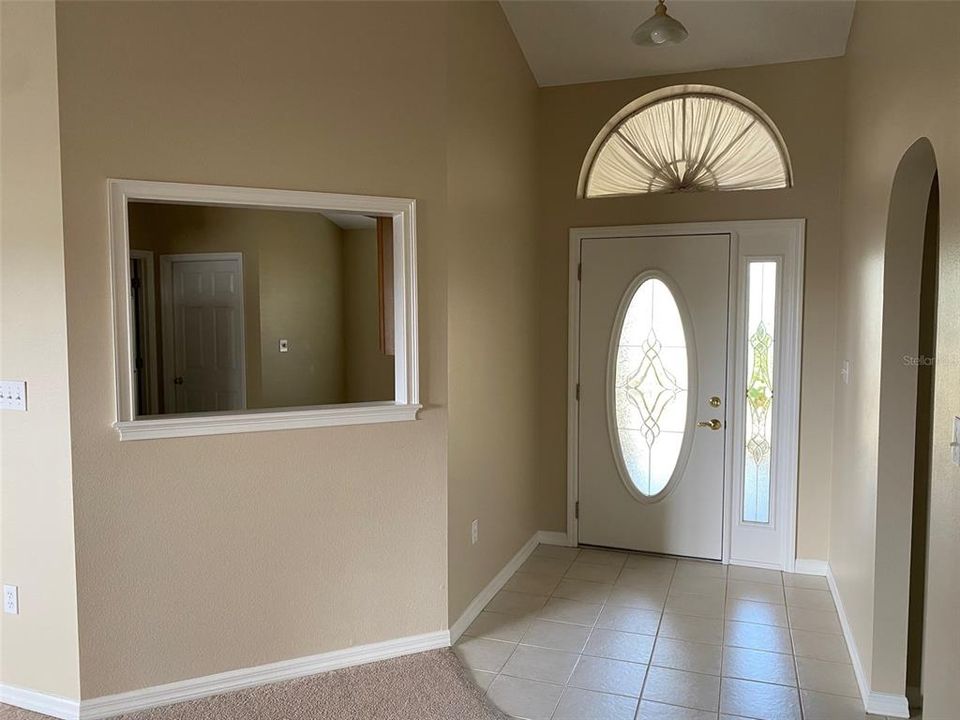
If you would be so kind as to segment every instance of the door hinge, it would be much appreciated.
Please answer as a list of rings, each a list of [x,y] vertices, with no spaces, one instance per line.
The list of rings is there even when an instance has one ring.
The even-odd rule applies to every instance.
[[[575,397],[578,402],[580,401],[581,392],[580,388],[580,384],[579,381],[576,385],[575,392]]]
[[[577,276],[577,280],[580,281],[582,280],[582,263],[578,263]]]
[[[575,501],[575,518],[579,520],[579,501]]]

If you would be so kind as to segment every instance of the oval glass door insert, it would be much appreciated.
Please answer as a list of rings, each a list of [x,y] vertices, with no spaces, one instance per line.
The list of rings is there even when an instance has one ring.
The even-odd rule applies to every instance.
[[[675,473],[683,450],[686,431],[689,382],[687,340],[677,301],[669,287],[658,277],[647,277],[636,288],[624,314],[620,328],[614,330],[616,352],[613,395],[616,447],[621,472],[633,487],[634,495],[638,493],[644,498],[653,498],[664,493]]]

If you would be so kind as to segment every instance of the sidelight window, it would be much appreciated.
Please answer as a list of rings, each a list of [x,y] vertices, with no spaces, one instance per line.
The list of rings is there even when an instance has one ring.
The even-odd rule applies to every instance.
[[[773,449],[774,353],[776,337],[777,279],[777,263],[773,261],[752,261],[747,264],[747,294],[748,310],[747,315],[745,447],[742,520],[753,523],[770,523],[771,462]]]

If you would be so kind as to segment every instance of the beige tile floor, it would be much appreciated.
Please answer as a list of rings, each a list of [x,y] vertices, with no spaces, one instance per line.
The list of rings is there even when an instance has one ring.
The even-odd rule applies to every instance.
[[[763,720],[864,720],[865,714],[834,604],[824,578],[618,552],[541,545],[485,608],[456,644],[458,654],[490,699],[509,715],[526,720],[732,720],[739,717]]]

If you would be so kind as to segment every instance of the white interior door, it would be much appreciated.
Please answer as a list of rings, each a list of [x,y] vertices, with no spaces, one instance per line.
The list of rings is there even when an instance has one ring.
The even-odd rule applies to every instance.
[[[579,412],[579,537],[580,543],[721,560],[723,536],[729,267],[730,238],[729,234],[657,237],[587,238],[581,245]]]
[[[245,408],[244,365],[244,322],[241,255],[237,254],[196,254],[162,256],[164,299],[163,317],[164,335],[165,411],[178,413],[239,410]]]

